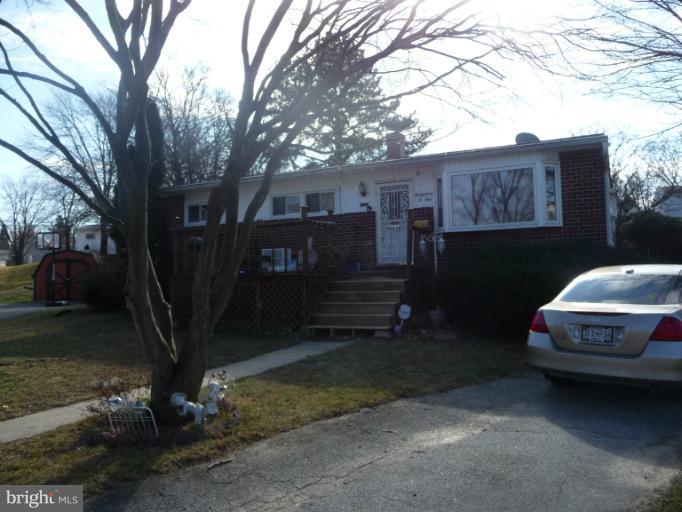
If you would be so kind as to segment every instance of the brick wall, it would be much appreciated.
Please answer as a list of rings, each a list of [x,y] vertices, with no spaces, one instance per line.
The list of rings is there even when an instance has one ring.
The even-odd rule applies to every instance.
[[[444,233],[446,244],[445,254],[467,248],[495,244],[528,245],[552,245],[575,242],[585,242],[603,245],[607,244],[605,190],[605,165],[601,148],[560,152],[562,209],[564,226],[520,229],[492,230],[472,232]]]

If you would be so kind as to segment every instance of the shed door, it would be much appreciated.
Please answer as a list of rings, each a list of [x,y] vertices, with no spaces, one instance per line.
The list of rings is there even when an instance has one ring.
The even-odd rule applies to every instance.
[[[407,228],[409,204],[409,183],[392,183],[379,185],[379,202],[378,245],[379,265],[394,264],[406,265],[407,255]]]

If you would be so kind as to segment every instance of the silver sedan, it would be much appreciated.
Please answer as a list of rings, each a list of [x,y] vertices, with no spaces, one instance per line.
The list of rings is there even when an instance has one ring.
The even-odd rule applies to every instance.
[[[528,363],[557,385],[573,379],[599,381],[604,380],[658,386],[682,385],[682,265],[634,265],[598,268],[583,274],[571,282],[555,299],[538,310],[532,321],[528,338]]]

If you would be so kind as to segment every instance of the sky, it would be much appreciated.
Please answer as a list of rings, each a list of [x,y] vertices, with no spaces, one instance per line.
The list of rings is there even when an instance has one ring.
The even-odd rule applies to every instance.
[[[660,131],[674,123],[674,113],[640,100],[596,93],[584,82],[538,72],[527,65],[512,60],[497,63],[505,77],[500,86],[475,84],[471,89],[464,90],[467,101],[475,106],[477,115],[472,118],[458,109],[459,99],[445,91],[438,100],[430,95],[421,95],[404,99],[402,106],[403,113],[414,112],[422,124],[434,130],[432,141],[422,152],[426,154],[480,147],[511,144],[518,132],[532,132],[543,140],[604,131],[611,135],[621,132],[644,138]],[[241,89],[241,56],[238,48],[245,0],[217,1],[196,0],[180,17],[166,46],[159,68],[165,69],[173,76],[178,76],[185,66],[200,63],[210,67],[211,86],[224,89],[236,96]],[[56,0],[48,8],[35,5],[29,14],[21,1],[4,3],[0,14],[25,30],[55,63],[77,78],[92,92],[115,85],[116,71],[79,20]],[[477,4],[485,4],[486,15],[502,24],[522,28],[542,25],[544,19],[586,6],[585,0],[477,0]],[[22,145],[30,140],[30,135],[20,116],[5,102],[0,102],[0,137]],[[18,178],[32,172],[28,165],[0,147],[0,180]],[[267,0],[258,3],[259,9],[254,17],[254,33],[262,27],[274,2]],[[104,23],[103,1],[82,0],[82,4],[91,11],[96,22]],[[49,91],[38,88],[33,90],[40,102],[50,99]],[[19,51],[16,65],[30,67],[35,65]],[[10,52],[20,49],[15,42],[0,33]]]

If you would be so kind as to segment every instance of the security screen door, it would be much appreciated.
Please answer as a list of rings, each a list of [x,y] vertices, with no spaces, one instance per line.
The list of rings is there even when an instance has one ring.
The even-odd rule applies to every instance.
[[[407,254],[407,228],[409,204],[409,183],[392,183],[379,185],[379,215],[378,238],[379,265],[394,264],[406,264]]]

